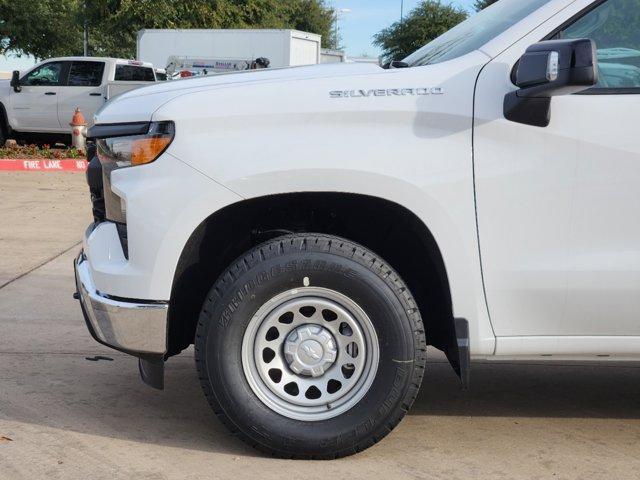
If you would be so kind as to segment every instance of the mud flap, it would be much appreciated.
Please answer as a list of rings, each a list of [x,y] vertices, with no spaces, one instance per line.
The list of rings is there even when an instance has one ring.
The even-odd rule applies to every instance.
[[[455,318],[455,328],[457,340],[459,371],[457,372],[461,382],[463,390],[467,390],[469,388],[470,378],[470,350],[469,329],[468,320],[461,318]]]
[[[469,387],[470,377],[470,352],[469,329],[468,320],[461,318],[454,318],[455,338],[455,342],[450,342],[445,351],[446,356],[455,372],[460,378],[462,389],[466,391]]]
[[[160,390],[164,390],[164,358],[162,357],[154,358],[148,357],[146,358],[139,358],[139,369],[142,380],[148,385],[153,388]]]

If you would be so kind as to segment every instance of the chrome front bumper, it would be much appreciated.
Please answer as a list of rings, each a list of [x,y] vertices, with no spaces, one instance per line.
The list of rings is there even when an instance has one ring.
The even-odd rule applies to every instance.
[[[78,296],[86,322],[91,334],[98,342],[110,347],[139,357],[162,356],[167,352],[167,318],[168,306],[167,302],[137,301],[120,299],[116,300],[102,294],[95,289],[92,279],[89,264],[82,251],[74,263],[75,271],[76,285]]]

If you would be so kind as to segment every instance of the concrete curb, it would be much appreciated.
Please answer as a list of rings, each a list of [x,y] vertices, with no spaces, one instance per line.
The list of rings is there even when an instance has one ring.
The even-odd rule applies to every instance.
[[[0,171],[55,171],[82,172],[86,171],[88,163],[86,159],[70,159],[0,159]]]

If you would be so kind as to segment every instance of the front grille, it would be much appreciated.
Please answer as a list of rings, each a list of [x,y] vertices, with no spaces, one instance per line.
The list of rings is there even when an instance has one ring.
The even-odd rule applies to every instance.
[[[105,212],[106,220],[118,223],[126,223],[126,215],[123,206],[123,200],[118,195],[113,192],[111,184],[111,173],[118,168],[114,161],[113,163],[106,163],[102,165],[103,202],[105,206]]]
[[[114,221],[118,234],[125,258],[129,259],[127,227],[125,223],[118,222],[113,216],[121,214],[121,206],[119,197],[111,192],[109,180],[110,172],[103,172],[103,167],[97,156],[95,143],[91,142],[87,146],[87,156],[90,160],[86,174],[90,192],[92,205],[92,209],[94,220],[93,229],[98,224],[107,221]],[[107,203],[109,203],[112,214],[107,219]],[[106,190],[108,201],[105,200],[105,192]]]
[[[87,146],[87,158],[90,159],[86,174],[88,184],[91,198],[93,215],[95,224],[105,221],[106,217],[103,182],[102,167],[96,153],[96,144],[90,141]]]

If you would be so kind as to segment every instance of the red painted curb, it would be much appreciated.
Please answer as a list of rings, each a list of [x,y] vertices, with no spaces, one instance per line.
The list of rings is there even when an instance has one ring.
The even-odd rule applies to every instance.
[[[0,159],[0,171],[55,171],[82,172],[86,171],[88,163],[85,159]]]

